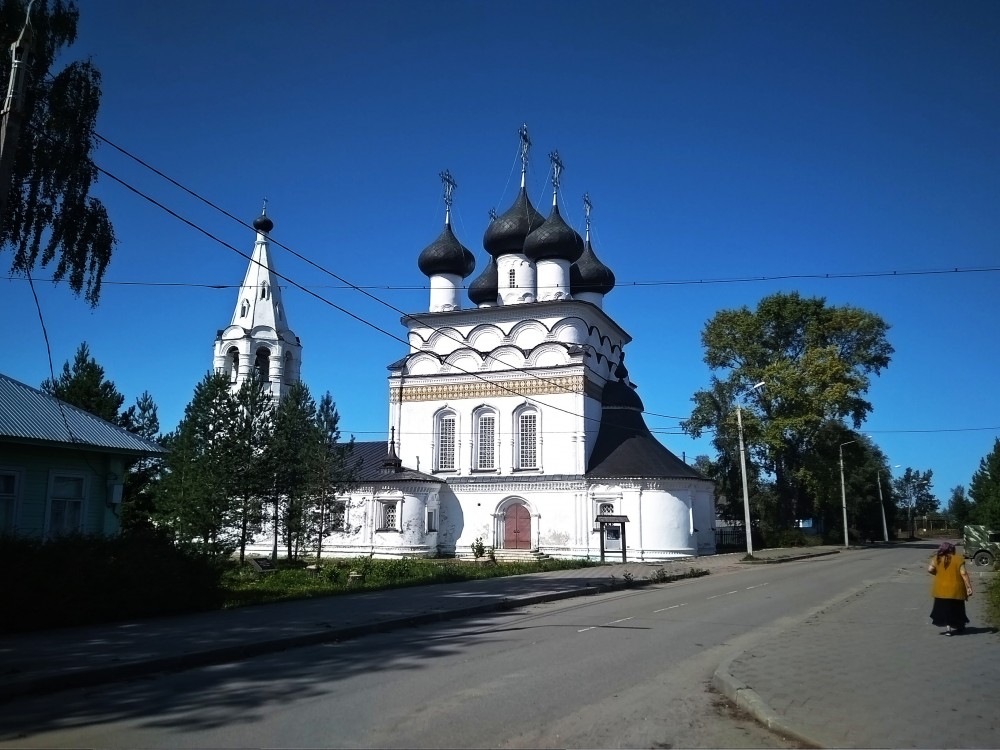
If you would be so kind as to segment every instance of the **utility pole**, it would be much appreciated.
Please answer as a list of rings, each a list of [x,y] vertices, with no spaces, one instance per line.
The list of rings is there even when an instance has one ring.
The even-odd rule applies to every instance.
[[[10,77],[0,121],[0,224],[6,219],[12,170],[17,149],[23,115],[24,83],[27,63],[33,36],[30,24],[30,16],[31,4],[29,4],[24,26],[17,40],[10,47],[12,62]]]

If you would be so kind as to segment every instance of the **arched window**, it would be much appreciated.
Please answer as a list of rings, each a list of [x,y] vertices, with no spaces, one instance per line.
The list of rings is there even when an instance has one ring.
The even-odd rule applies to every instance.
[[[483,471],[496,469],[496,451],[497,417],[496,412],[488,407],[475,411],[474,421],[473,469]]]
[[[268,296],[268,285],[266,281],[261,283],[260,299],[265,300]]]
[[[438,413],[435,418],[435,427],[434,431],[436,448],[434,466],[436,471],[453,471],[457,469],[456,455],[457,441],[457,416],[453,411],[447,410]]]
[[[526,407],[516,412],[514,430],[515,435],[514,448],[515,453],[514,460],[514,469],[537,469],[539,465],[539,452],[538,448],[539,430],[539,416],[537,410],[532,407]]]
[[[240,313],[240,318],[245,318],[249,311],[249,304],[248,300],[244,299],[241,304]]]
[[[255,367],[261,382],[270,382],[269,372],[270,354],[269,350],[265,348],[261,348],[257,350],[255,358]]]
[[[516,273],[515,269],[510,269],[508,277],[509,279],[509,288],[516,288]]]
[[[284,379],[286,383],[294,382],[293,373],[292,375],[293,360],[291,352],[286,352],[284,356]]]
[[[239,350],[235,347],[231,347],[227,353],[228,369],[228,373],[230,382],[236,382],[239,374]]]

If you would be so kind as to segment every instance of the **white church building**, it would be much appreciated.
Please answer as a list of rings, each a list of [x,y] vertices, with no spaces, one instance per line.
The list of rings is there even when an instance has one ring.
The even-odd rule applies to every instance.
[[[490,257],[483,271],[465,288],[475,269],[475,257],[454,235],[450,219],[454,180],[445,172],[445,218],[443,232],[415,258],[419,269],[429,280],[428,310],[404,316],[410,350],[389,366],[387,441],[355,444],[355,457],[361,461],[360,482],[339,501],[335,517],[340,528],[323,541],[324,554],[339,556],[467,556],[477,541],[505,556],[540,554],[568,558],[622,558],[649,561],[715,553],[714,485],[663,446],[645,426],[642,402],[623,362],[630,336],[604,309],[604,299],[615,287],[614,273],[597,258],[590,240],[590,202],[585,199],[587,227],[583,238],[560,216],[557,198],[562,163],[553,153],[553,198],[547,219],[532,206],[525,186],[530,140],[521,128],[522,186],[512,206],[487,226],[482,244]],[[258,238],[230,326],[217,334],[214,365],[238,383],[257,366],[267,373],[275,397],[299,378],[303,346],[288,326],[269,248],[270,219],[263,215],[254,222]]]

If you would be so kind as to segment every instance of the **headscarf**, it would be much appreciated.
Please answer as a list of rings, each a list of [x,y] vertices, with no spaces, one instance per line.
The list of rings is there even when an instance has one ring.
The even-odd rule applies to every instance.
[[[956,549],[955,545],[949,542],[942,542],[938,549],[936,556],[939,560],[943,558],[943,564],[946,569],[949,565],[951,560],[951,556],[956,553]]]

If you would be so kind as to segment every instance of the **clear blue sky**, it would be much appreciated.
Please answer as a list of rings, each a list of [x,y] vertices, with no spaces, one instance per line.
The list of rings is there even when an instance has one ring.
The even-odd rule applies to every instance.
[[[934,472],[934,493],[943,500],[955,484],[966,484],[1000,432],[997,325],[1000,315],[1000,3],[994,2],[391,2],[82,1],[80,35],[69,56],[91,57],[104,75],[100,133],[250,223],[267,195],[275,239],[407,313],[425,311],[429,299],[415,258],[439,233],[444,218],[438,172],[449,168],[457,180],[454,227],[459,238],[485,263],[481,242],[491,206],[503,212],[515,197],[517,128],[527,122],[534,142],[528,190],[544,213],[548,152],[558,148],[566,167],[562,180],[563,215],[582,232],[582,193],[592,197],[594,248],[620,279],[605,307],[634,338],[627,363],[649,413],[687,417],[692,394],[710,381],[700,341],[702,328],[718,309],[755,305],[766,294],[794,291],[868,309],[887,320],[896,355],[868,393],[875,409],[865,426],[893,463]],[[230,320],[247,261],[105,177],[98,186],[120,239],[98,309],[91,310],[63,286],[37,285],[57,371],[84,339],[130,403],[146,389],[158,403],[163,430],[175,428],[196,384],[212,364],[213,338]],[[385,438],[387,415],[386,365],[404,355],[407,347],[293,288],[284,292],[288,320],[304,344],[303,376],[316,396],[332,392],[346,432],[361,440]],[[11,327],[0,370],[36,387],[49,374],[45,346],[27,282],[1,278],[0,311]],[[252,250],[253,233],[206,207],[104,145],[95,154],[99,165],[245,253]],[[276,269],[336,304],[403,338],[399,315],[276,248]],[[709,443],[678,434],[676,418],[648,416],[649,425],[678,456],[710,452]],[[977,268],[994,271],[912,275],[907,272]],[[118,285],[109,282],[175,283],[180,286]],[[865,278],[793,278],[888,273]]]

